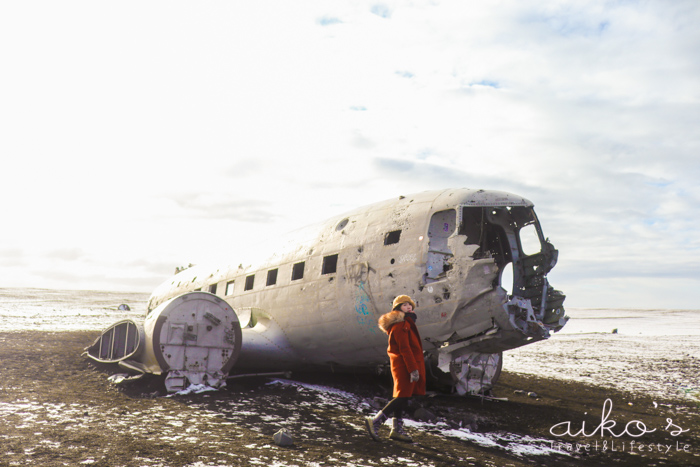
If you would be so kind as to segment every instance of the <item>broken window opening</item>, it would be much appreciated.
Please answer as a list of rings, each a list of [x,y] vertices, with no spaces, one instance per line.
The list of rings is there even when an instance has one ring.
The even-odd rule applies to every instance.
[[[507,295],[510,296],[513,294],[514,286],[513,267],[513,263],[509,262],[501,269],[499,281],[500,281],[500,286],[505,290]]]
[[[277,278],[278,269],[273,269],[268,271],[267,276],[266,286],[271,286],[276,284]]]
[[[518,235],[519,237],[521,250],[524,255],[529,256],[542,252],[542,246],[538,232],[534,223],[531,223],[524,226],[519,230]]]
[[[401,232],[401,230],[398,230],[387,233],[385,236],[384,243],[384,245],[389,245],[399,243]]]
[[[216,284],[211,284],[209,287],[209,293],[216,294],[217,288],[217,284],[215,283]]]
[[[303,279],[304,273],[305,262],[301,262],[293,265],[292,272],[292,274],[291,281]]]
[[[226,289],[225,294],[226,296],[233,295],[234,289],[234,281],[228,281],[226,285]]]
[[[248,291],[253,289],[255,276],[254,274],[252,275],[246,276],[244,291]]]
[[[334,254],[336,255],[332,255],[324,257],[322,267],[322,275],[327,274],[331,274],[336,272],[337,266],[338,254]]]

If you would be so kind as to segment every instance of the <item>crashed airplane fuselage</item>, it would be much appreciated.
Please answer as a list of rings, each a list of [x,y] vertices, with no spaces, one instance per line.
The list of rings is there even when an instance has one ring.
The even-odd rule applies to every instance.
[[[389,311],[394,297],[405,293],[417,302],[418,324],[433,376],[451,380],[460,394],[483,392],[492,386],[501,370],[501,352],[549,337],[566,323],[563,306],[564,295],[550,286],[546,276],[556,263],[558,253],[544,236],[530,201],[512,194],[494,191],[454,189],[405,196],[364,207],[290,234],[285,247],[270,252],[270,256],[260,263],[208,270],[197,266],[178,273],[155,290],[149,301],[145,326],[145,349],[124,364],[152,373],[167,373],[166,386],[173,390],[186,383],[204,379],[210,384],[222,381],[228,370],[290,370],[302,368],[355,369],[377,369],[387,366],[386,337],[377,326],[378,316]]]

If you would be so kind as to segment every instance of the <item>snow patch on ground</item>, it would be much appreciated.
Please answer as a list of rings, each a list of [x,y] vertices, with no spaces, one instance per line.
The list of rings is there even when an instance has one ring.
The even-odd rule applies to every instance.
[[[213,391],[217,391],[218,389],[213,387],[202,384],[193,384],[182,390],[165,397],[171,397],[180,395],[199,394],[205,392]]]
[[[435,423],[422,422],[406,419],[405,426],[414,429],[440,436],[455,438],[488,447],[500,448],[519,456],[538,456],[554,454],[570,455],[566,452],[553,449],[549,447],[550,441],[545,439],[539,439],[526,436],[520,436],[510,433],[476,433],[466,428],[455,428],[442,421]],[[276,379],[267,384],[272,385],[279,385],[293,387],[298,389],[315,393],[319,398],[318,402],[322,405],[342,406],[346,409],[361,408],[370,409],[370,405],[358,396],[335,388],[317,385],[313,385],[284,379]],[[359,427],[364,431],[364,426]]]

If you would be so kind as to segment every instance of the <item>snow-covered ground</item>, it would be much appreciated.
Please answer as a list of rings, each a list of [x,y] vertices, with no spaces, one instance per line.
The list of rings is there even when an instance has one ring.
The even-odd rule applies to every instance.
[[[700,397],[700,310],[626,310],[604,309],[573,309],[566,312],[571,318],[561,332],[547,340],[504,352],[504,370],[560,379],[566,379],[667,398]]]
[[[94,291],[67,291],[61,290],[0,288],[0,332],[29,330],[48,331],[59,331],[102,330],[117,321],[124,319],[131,319],[141,322],[145,316],[147,301],[150,294]],[[128,305],[129,311],[119,309],[121,304]]]

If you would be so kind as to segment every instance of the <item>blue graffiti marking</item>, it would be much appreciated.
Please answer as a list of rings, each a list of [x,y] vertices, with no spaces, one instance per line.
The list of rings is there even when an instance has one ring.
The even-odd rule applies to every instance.
[[[368,304],[371,300],[365,289],[365,283],[360,280],[355,296],[355,310],[358,315],[358,320],[359,324],[368,330],[373,333],[377,333],[377,325],[370,312]]]

